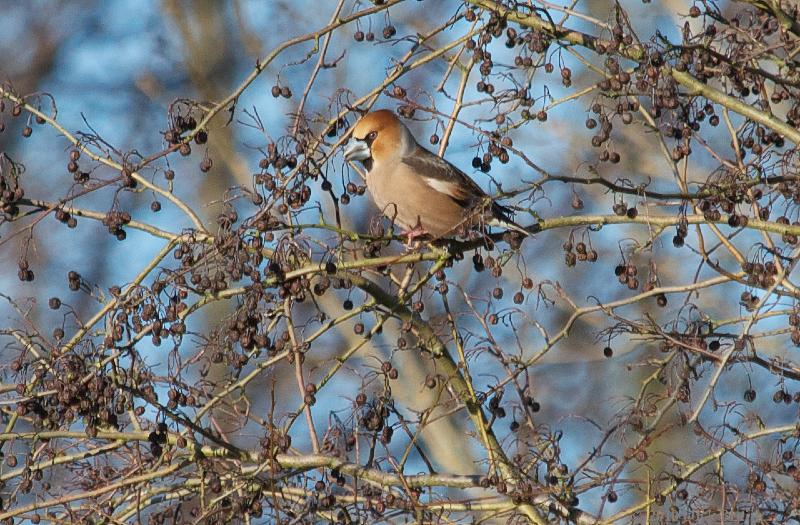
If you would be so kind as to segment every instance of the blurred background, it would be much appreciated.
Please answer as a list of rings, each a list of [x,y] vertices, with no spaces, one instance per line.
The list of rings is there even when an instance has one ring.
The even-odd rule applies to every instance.
[[[469,255],[448,271],[449,306],[472,364],[475,388],[487,392],[508,378],[508,368],[484,349],[492,344],[523,361],[547,349],[517,380],[540,406],[520,438],[511,424],[527,420],[509,388],[507,416],[494,427],[510,454],[526,453],[533,436],[559,436],[560,459],[571,470],[592,457],[579,477],[587,485],[613,466],[641,436],[628,428],[596,458],[592,455],[604,436],[645,402],[654,410],[674,393],[657,387],[642,397],[643,384],[653,374],[678,373],[660,361],[665,355],[652,340],[611,329],[619,320],[602,312],[581,317],[551,349],[545,340],[561,331],[574,309],[629,298],[638,292],[618,283],[614,268],[629,261],[638,267],[642,285],[654,269],[660,286],[677,287],[718,276],[693,249],[673,247],[674,227],[663,231],[637,223],[589,230],[586,226],[548,230],[525,241],[518,253],[501,244],[494,256],[509,259],[500,277],[475,272]],[[0,81],[51,114],[67,132],[98,136],[113,159],[147,157],[165,149],[170,107],[181,99],[212,105],[230,95],[276,47],[287,40],[324,27],[339,8],[343,17],[371,6],[369,2],[208,0],[0,1]],[[482,77],[475,66],[466,80],[460,66],[469,54],[463,42],[405,74],[378,96],[372,107],[396,109],[412,102],[422,106],[407,123],[421,143],[436,152],[461,88],[464,98],[445,155],[491,193],[513,192],[506,202],[518,206],[517,222],[526,226],[541,218],[612,213],[612,205],[624,201],[641,215],[677,215],[681,202],[673,198],[652,203],[642,196],[612,194],[602,186],[541,182],[544,173],[570,177],[600,176],[634,188],[646,183],[653,191],[678,192],[672,163],[665,157],[659,133],[637,113],[629,126],[616,125],[611,142],[598,150],[589,143],[594,132],[584,125],[600,95],[594,89],[603,59],[581,48],[579,57],[553,45],[543,58],[555,68],[514,69],[516,50],[504,47],[500,37],[491,47],[496,89],[528,89],[532,119],[521,118],[518,110],[500,122],[498,105],[475,88]],[[165,187],[163,169],[175,170],[174,192],[213,228],[219,212],[233,207],[243,219],[259,211],[237,188],[251,188],[268,145],[292,133],[299,122],[319,135],[340,110],[376,89],[401,61],[406,64],[451,44],[472,30],[474,22],[456,17],[465,11],[463,1],[407,1],[341,27],[317,43],[326,49],[320,69],[313,40],[285,49],[237,99],[233,112],[222,111],[209,123],[209,141],[187,157],[174,154],[156,160],[146,176]],[[75,229],[34,213],[25,220],[0,225],[0,291],[16,302],[0,301],[0,327],[36,326],[47,338],[56,326],[74,333],[77,319],[89,319],[111,286],[128,284],[165,245],[165,241],[131,227],[121,243],[98,221],[79,218]],[[378,393],[384,387],[375,374],[387,359],[401,372],[391,388],[398,411],[413,421],[437,402],[436,393],[424,385],[436,369],[414,351],[398,349],[399,323],[387,323],[326,387],[313,409],[320,435],[345,414],[359,391]],[[646,460],[630,464],[619,477],[640,480],[621,487],[615,507],[604,500],[610,486],[603,482],[580,497],[582,510],[609,515],[643,498],[641,480],[672,472],[674,456],[687,463],[706,456],[710,447],[680,422],[695,408],[713,370],[711,362],[699,363],[696,395],[665,410]],[[772,402],[775,389],[797,390],[765,368],[744,363],[723,374],[700,418],[722,443],[736,437],[728,428],[782,425],[797,420],[797,406]],[[31,137],[22,136],[29,117],[10,118],[6,109],[0,151],[23,166],[26,197],[54,201],[81,191],[67,170],[69,143],[54,129],[34,123]],[[651,297],[614,312],[628,320],[653,320],[682,332],[691,324],[747,315],[738,300],[746,286],[728,282],[694,293],[670,293],[665,308]],[[463,435],[474,430],[465,417],[440,417],[420,431],[420,445],[439,472],[484,473],[486,457],[478,442]],[[122,192],[112,185],[73,200],[73,206],[102,213],[124,209],[136,220],[176,233],[192,226],[183,213],[152,191]],[[621,2],[634,33],[643,41],[680,41],[684,23],[696,30],[706,21],[687,17],[692,1]],[[201,354],[210,331],[239,306],[232,301],[216,303],[194,315],[180,348],[152,347],[146,339],[136,348],[155,375],[168,375],[174,359],[189,360]],[[284,420],[302,401],[293,382],[284,380],[294,366],[283,364],[252,383],[246,392],[254,414]],[[613,1],[561,2],[534,2],[571,28],[602,35],[619,15]],[[308,356],[309,381],[320,380],[337,356],[362,341],[353,323],[375,324],[376,315],[364,313],[315,341]],[[691,189],[697,190],[732,152],[727,129],[706,127],[685,169]],[[348,297],[358,306],[366,299],[364,292],[339,290],[302,309],[304,338],[320,326],[312,320],[320,309],[337,316]],[[507,165],[495,161],[488,174],[472,168],[472,158],[485,154],[488,134],[500,129],[513,140],[513,152]],[[333,201],[318,181],[308,181],[313,195],[297,222],[335,224]],[[341,208],[343,228],[365,234],[378,212],[365,193]],[[228,413],[217,416],[239,446],[253,447],[264,434],[260,425]],[[364,184],[337,152],[320,168],[338,196],[349,182]],[[421,294],[425,319],[452,344],[440,295],[430,287]],[[796,351],[785,333],[759,341],[758,352],[767,359],[796,359]],[[301,234],[315,261],[339,240],[335,233],[310,229]],[[717,467],[729,484],[744,483],[753,464],[730,455]],[[566,266],[564,244],[584,241],[597,251],[598,261]],[[749,258],[763,235],[749,229],[731,239]],[[67,291],[67,273],[76,270],[92,287],[92,293]],[[785,325],[785,316],[759,320],[753,332],[767,334]],[[755,460],[776,454],[775,441],[764,441],[746,454]],[[291,432],[296,449],[309,452],[306,428],[298,422]],[[19,258],[26,257],[37,278],[29,283],[17,279]],[[735,273],[740,265],[722,248],[713,261]],[[20,351],[6,336],[0,358],[7,363]],[[230,369],[213,365],[202,380],[229,378]],[[718,2],[721,13],[732,13],[746,8],[737,2]],[[598,160],[602,150],[620,154],[618,164]],[[791,308],[793,300],[774,298],[768,309]],[[110,169],[86,162],[95,177],[109,176]],[[414,453],[408,471],[425,471],[424,462]],[[183,381],[200,380],[199,370],[186,366]],[[752,403],[743,402],[743,393],[752,387],[760,393]],[[50,297],[58,297],[68,308],[48,309]],[[697,246],[696,230],[691,229],[686,245]],[[571,71],[571,86],[561,81],[564,68]],[[399,253],[403,248],[396,242],[382,253]],[[200,169],[204,157],[214,160],[210,170]],[[484,324],[490,313],[500,317],[496,325]],[[391,96],[396,85],[404,89],[405,97]],[[344,129],[327,139],[331,145],[342,137]],[[512,300],[517,291],[525,294],[521,305]],[[180,267],[169,257],[160,267]],[[358,118],[352,111],[345,119],[348,126]],[[521,286],[525,277],[532,279],[533,289]],[[291,90],[274,97],[274,86]],[[420,45],[417,36],[434,34]],[[16,382],[8,369],[5,384]]]

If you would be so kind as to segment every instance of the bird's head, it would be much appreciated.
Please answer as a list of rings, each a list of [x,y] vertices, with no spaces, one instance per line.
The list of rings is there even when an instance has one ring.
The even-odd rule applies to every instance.
[[[369,113],[362,117],[355,125],[350,139],[344,150],[345,159],[349,161],[361,161],[369,172],[373,165],[396,157],[401,158],[413,149],[415,141],[409,130],[397,117],[391,110],[378,110]]]

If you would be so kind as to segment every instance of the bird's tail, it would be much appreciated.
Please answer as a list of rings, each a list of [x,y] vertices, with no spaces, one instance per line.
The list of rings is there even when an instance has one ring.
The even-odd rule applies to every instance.
[[[487,222],[487,224],[513,230],[527,236],[531,236],[534,234],[515,222],[513,221],[514,212],[512,209],[494,202],[491,205],[492,217]]]

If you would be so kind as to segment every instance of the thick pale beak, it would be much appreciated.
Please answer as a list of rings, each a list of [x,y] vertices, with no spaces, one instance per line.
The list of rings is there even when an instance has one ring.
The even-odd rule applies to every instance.
[[[346,160],[351,161],[356,160],[363,161],[371,157],[371,153],[369,145],[365,141],[351,138],[346,145],[344,151],[344,156]]]

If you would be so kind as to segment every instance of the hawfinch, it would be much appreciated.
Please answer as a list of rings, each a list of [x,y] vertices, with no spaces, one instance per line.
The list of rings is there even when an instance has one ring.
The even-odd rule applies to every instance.
[[[453,165],[419,145],[408,128],[389,110],[378,110],[365,115],[355,124],[351,137],[344,150],[345,160],[360,161],[366,170],[366,183],[374,202],[383,213],[407,232],[408,245],[416,237],[424,236],[436,239],[456,235],[471,227],[484,223],[497,225],[531,235],[511,220],[512,211],[494,202],[470,177]]]

